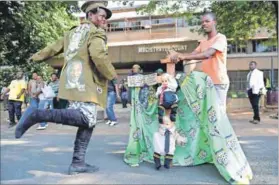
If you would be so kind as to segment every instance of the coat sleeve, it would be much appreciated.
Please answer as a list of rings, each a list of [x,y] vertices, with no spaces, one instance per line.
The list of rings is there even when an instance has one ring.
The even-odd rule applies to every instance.
[[[111,80],[117,77],[115,76],[117,75],[115,69],[110,61],[108,56],[107,47],[105,43],[104,38],[97,36],[91,35],[91,36],[88,42],[89,53],[92,61],[93,61],[97,69],[106,79]]]
[[[50,58],[63,52],[64,46],[64,38],[61,38],[54,43],[46,47],[40,51],[34,54],[30,59],[34,61],[42,61]]]

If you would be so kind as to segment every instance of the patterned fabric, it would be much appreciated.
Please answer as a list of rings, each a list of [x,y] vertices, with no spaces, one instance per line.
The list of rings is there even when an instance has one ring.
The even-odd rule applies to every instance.
[[[90,30],[90,25],[88,24],[82,24],[76,28],[75,31],[71,32],[69,36],[69,45],[67,50],[65,51],[64,56],[67,62],[68,61],[69,61],[76,56],[79,50],[79,49],[86,40],[89,32]]]
[[[87,118],[88,122],[88,126],[91,128],[96,125],[97,119],[97,108],[96,104],[92,103],[88,103],[75,101],[70,101],[68,110],[69,109],[77,109],[81,111],[83,115]]]
[[[177,145],[174,155],[173,165],[180,166],[189,166],[198,165],[206,163],[213,163],[225,180],[232,184],[247,184],[252,177],[252,172],[248,162],[243,152],[229,120],[226,114],[222,113],[218,108],[218,104],[216,98],[216,91],[212,82],[211,78],[204,73],[198,72],[194,72],[186,76],[182,75],[178,80],[180,84],[180,89],[177,93],[179,100],[176,121],[176,129],[179,135],[187,137],[187,142]],[[154,94],[153,87],[149,87],[149,92],[145,98],[148,100],[148,106],[145,108],[138,99],[140,90],[137,88],[131,88],[132,105],[130,125],[130,135],[128,145],[124,156],[124,160],[127,164],[132,165],[139,164],[144,161],[153,163],[153,157],[154,147],[152,146],[153,136],[158,129],[158,120],[157,116],[158,106],[158,100]]]

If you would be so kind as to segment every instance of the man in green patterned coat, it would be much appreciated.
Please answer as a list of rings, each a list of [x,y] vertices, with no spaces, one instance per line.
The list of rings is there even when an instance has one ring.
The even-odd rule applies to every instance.
[[[96,123],[97,111],[97,104],[105,109],[107,93],[107,81],[118,77],[109,59],[106,44],[107,40],[105,32],[102,28],[107,19],[111,18],[112,12],[104,6],[106,2],[94,1],[87,1],[81,8],[86,14],[87,20],[83,22],[78,26],[68,32],[64,37],[53,44],[45,48],[32,56],[30,60],[37,61],[43,61],[56,55],[63,52],[65,60],[61,75],[59,89],[58,97],[64,99],[69,100],[70,104],[68,109],[41,110],[32,108],[27,109],[19,122],[15,132],[15,137],[20,138],[29,128],[37,123],[42,121],[60,123],[64,125],[76,126],[78,129],[76,137],[72,162],[69,169],[69,174],[83,173],[90,172],[96,172],[98,168],[85,163],[85,158],[86,150]]]

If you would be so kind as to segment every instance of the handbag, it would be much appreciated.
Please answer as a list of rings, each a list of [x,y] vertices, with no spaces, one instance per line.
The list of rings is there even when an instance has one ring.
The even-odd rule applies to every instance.
[[[53,90],[50,86],[44,86],[46,87],[42,88],[42,91],[45,97],[46,99],[47,97],[47,99],[56,97],[56,96]]]

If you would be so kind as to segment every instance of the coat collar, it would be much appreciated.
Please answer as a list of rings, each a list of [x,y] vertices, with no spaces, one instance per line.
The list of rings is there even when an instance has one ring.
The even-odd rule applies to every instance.
[[[90,21],[88,20],[82,20],[80,24],[89,24],[93,27],[97,29],[99,29],[97,26]]]

